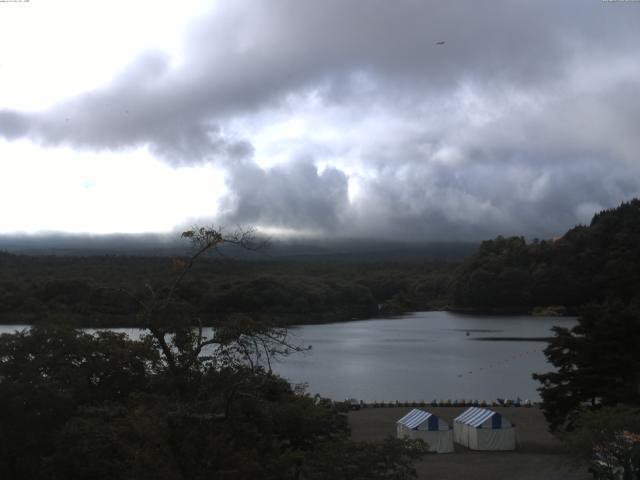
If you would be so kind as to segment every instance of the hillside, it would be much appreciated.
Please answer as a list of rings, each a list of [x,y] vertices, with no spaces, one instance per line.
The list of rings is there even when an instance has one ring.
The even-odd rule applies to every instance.
[[[594,216],[589,226],[577,226],[558,239],[527,242],[521,237],[500,237],[482,243],[477,252],[466,259],[456,271],[451,287],[452,300],[456,308],[494,311],[510,309],[516,311],[529,310],[534,308],[561,305],[572,311],[586,304],[614,298],[627,303],[637,299],[640,291],[640,199],[634,199],[613,209],[602,211]]]

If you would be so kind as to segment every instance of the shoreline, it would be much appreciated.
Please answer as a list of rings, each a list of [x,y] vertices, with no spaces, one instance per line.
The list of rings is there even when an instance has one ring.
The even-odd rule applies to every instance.
[[[348,399],[344,401],[331,400],[335,403],[347,403],[351,410],[394,408],[468,408],[472,407],[489,408],[540,408],[541,402],[537,400],[535,401],[526,400],[500,399],[504,402],[482,400],[478,401],[451,399],[427,402],[423,400],[419,401],[383,401],[379,402],[359,401],[356,399]]]
[[[535,311],[531,310],[499,309],[464,309],[452,307],[419,309],[399,312],[380,313],[374,316],[352,317],[343,317],[338,313],[288,314],[280,314],[278,317],[288,319],[272,324],[276,327],[294,327],[312,325],[321,325],[383,319],[400,319],[407,315],[425,312],[446,312],[459,315],[480,316],[499,316],[550,317],[564,318],[577,316],[579,313],[575,311],[565,311],[562,315],[550,313],[546,310]],[[63,324],[78,328],[110,329],[123,328],[145,328],[134,321],[121,320],[103,324],[100,319],[84,322],[78,319],[78,313],[70,313],[68,322],[49,322],[35,319],[36,314],[25,316],[28,318],[0,318],[0,326],[30,326],[38,324]],[[237,312],[229,315],[244,315],[257,318],[264,315],[257,312]],[[204,322],[201,326],[208,328],[216,326],[216,322]],[[546,338],[536,338],[531,341],[546,341]],[[500,337],[495,340],[502,340]]]

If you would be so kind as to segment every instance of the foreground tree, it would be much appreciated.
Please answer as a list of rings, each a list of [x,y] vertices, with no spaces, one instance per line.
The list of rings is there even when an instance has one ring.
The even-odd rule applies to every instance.
[[[543,402],[543,410],[552,430],[572,429],[574,417],[584,407],[612,406],[619,404],[640,405],[640,312],[632,306],[623,306],[617,302],[588,308],[573,329],[554,327],[554,336],[545,350],[547,358],[557,371],[532,376],[543,384],[539,389]]]
[[[0,336],[0,478],[23,479],[177,479],[282,479],[357,478],[405,480],[416,476],[411,462],[425,453],[424,445],[391,439],[382,445],[350,442],[344,407],[317,401],[270,372],[270,358],[302,349],[288,343],[285,328],[247,318],[229,318],[208,331],[183,305],[175,293],[198,258],[226,243],[253,249],[249,232],[239,232],[226,236],[218,230],[205,228],[187,231],[182,236],[194,242],[194,255],[176,262],[176,279],[169,285],[148,285],[144,293],[125,292],[139,305],[140,322],[148,331],[137,341],[111,332],[85,333],[64,326],[38,327],[17,334]]]
[[[40,478],[47,458],[55,452],[56,436],[66,423],[78,415],[83,408],[92,408],[106,404],[126,405],[130,403],[135,395],[153,391],[160,365],[158,352],[146,341],[130,341],[123,335],[110,332],[99,332],[93,335],[62,327],[35,326],[30,330],[0,337],[0,478]]]
[[[349,441],[327,442],[311,454],[303,469],[303,473],[299,478],[310,480],[403,480],[416,477],[413,462],[424,456],[427,451],[427,445],[421,441],[399,440],[392,438],[388,438],[381,442],[362,442],[358,443]]]
[[[568,453],[578,462],[590,461],[590,469],[598,478],[631,480],[640,474],[640,409],[625,407],[604,407],[595,411],[585,411],[576,416],[573,431],[564,433],[561,438]]]

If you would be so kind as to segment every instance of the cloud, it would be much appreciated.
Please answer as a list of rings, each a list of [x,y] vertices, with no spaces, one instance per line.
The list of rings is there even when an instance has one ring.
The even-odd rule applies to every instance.
[[[3,121],[0,130],[5,136],[16,135],[15,118],[32,126],[19,132],[36,136],[45,143],[65,143],[107,149],[148,142],[172,157],[179,156],[183,162],[197,161],[207,156],[221,138],[216,123],[238,112],[274,106],[290,93],[304,89],[322,87],[326,100],[346,101],[361,84],[351,81],[357,72],[368,74],[377,88],[371,89],[374,96],[404,97],[409,104],[419,96],[448,93],[469,79],[481,85],[535,86],[562,75],[567,62],[583,55],[593,55],[614,44],[617,53],[636,55],[631,46],[640,38],[633,17],[621,11],[577,2],[532,2],[497,0],[481,8],[474,2],[403,1],[399,4],[378,0],[304,2],[278,0],[266,6],[243,0],[221,3],[187,33],[183,63],[171,68],[171,58],[154,51],[138,57],[107,86],[55,105],[51,110],[27,115],[5,111],[2,116],[13,115],[14,122]]]
[[[239,162],[230,169],[228,185],[232,193],[223,203],[222,207],[224,223],[245,223],[263,225],[273,228],[286,229],[294,228],[299,231],[322,235],[336,232],[344,229],[344,216],[349,208],[347,175],[334,168],[328,168],[320,173],[311,161],[302,159],[289,164],[264,170],[252,162]]]
[[[8,111],[0,111],[0,130],[6,139],[11,140],[25,136],[29,133],[29,122],[27,116],[13,111]]]
[[[211,121],[206,110],[197,105],[196,99],[190,99],[181,85],[182,79],[169,69],[169,58],[158,52],[147,52],[123,71],[107,86],[64,101],[43,112],[25,113],[10,111],[0,111],[0,132],[8,139],[26,136],[46,146],[67,145],[81,149],[118,151],[148,145],[152,152],[175,165],[190,163],[199,163],[209,158],[244,156],[250,154],[251,146],[241,139],[225,138],[221,135],[219,126]]]
[[[497,161],[489,157],[479,157],[463,165],[435,162],[426,154],[421,164],[414,160],[383,168],[359,182],[358,194],[350,204],[344,229],[357,236],[381,236],[387,238],[446,240],[454,238],[480,240],[502,234],[546,238],[561,234],[576,223],[588,223],[590,216],[598,210],[594,205],[606,207],[640,194],[638,168],[630,172],[623,164],[579,157],[546,158],[542,161],[523,155],[506,156]]]
[[[638,193],[640,139],[634,131],[640,117],[640,97],[637,93],[640,8],[599,2],[498,0],[480,6],[477,1],[364,0],[309,2],[278,0],[264,4],[246,0],[218,3],[185,34],[184,55],[178,64],[162,53],[150,52],[136,59],[104,87],[61,102],[41,112],[0,111],[0,136],[10,140],[26,138],[44,145],[66,145],[80,149],[118,151],[146,145],[153,154],[176,166],[218,161],[227,171],[228,196],[219,207],[225,221],[334,234],[424,238],[481,238],[505,232],[550,237],[583,220],[595,205],[609,207]],[[303,126],[292,133],[274,133],[274,126],[297,118]]]

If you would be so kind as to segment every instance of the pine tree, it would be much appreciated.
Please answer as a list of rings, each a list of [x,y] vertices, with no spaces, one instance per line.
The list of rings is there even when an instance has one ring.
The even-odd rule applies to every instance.
[[[592,408],[602,405],[615,405],[619,404],[640,405],[640,313],[637,308],[623,306],[619,303],[610,303],[603,306],[594,306],[587,309],[574,328],[553,327],[555,335],[544,352],[550,363],[556,367],[557,371],[543,374],[533,374],[533,378],[543,383],[539,390],[543,400],[543,410],[552,430],[563,428],[571,429],[573,416],[584,408]]]

